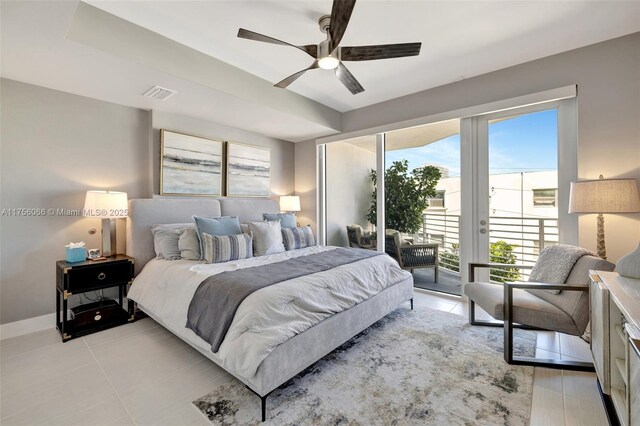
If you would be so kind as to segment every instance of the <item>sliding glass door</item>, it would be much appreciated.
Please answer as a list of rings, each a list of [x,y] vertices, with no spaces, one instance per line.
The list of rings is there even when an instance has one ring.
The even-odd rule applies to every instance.
[[[325,216],[318,221],[322,224],[324,243],[327,245],[349,247],[376,248],[375,221],[375,214],[371,215],[372,195],[374,188],[372,174],[376,169],[376,137],[373,135],[335,142],[319,147],[319,154],[325,160],[319,165],[323,173],[322,179],[325,189],[323,196],[319,203]]]
[[[437,269],[424,258],[414,265],[403,265],[413,273],[417,287],[461,295],[461,287],[468,279],[468,263],[473,262],[490,262],[533,265],[544,246],[559,243],[577,244],[577,217],[567,214],[570,182],[577,180],[577,122],[575,97],[492,113],[445,121],[318,145],[318,224],[321,242],[332,245],[353,246],[386,251],[401,262],[398,252],[387,245],[437,245]],[[502,281],[528,278],[516,269],[505,271],[486,271],[478,277],[485,280]],[[428,193],[415,190],[422,185],[429,187]]]
[[[459,258],[461,203],[460,180],[460,119],[454,119],[389,132],[385,134],[386,205],[385,209],[387,232],[390,236],[397,232],[397,238],[388,238],[390,245],[396,241],[402,245],[412,245],[416,254],[411,253],[412,248],[405,247],[406,255],[412,257],[414,285],[418,288],[456,295],[461,295],[460,262]]]

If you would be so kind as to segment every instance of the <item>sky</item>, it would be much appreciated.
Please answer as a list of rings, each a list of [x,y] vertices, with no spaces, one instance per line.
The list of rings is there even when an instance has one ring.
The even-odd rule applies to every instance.
[[[507,173],[525,171],[557,170],[557,109],[553,109],[517,116],[513,118],[489,124],[489,160],[490,174]],[[422,147],[386,152],[386,159],[387,168],[394,161],[405,159],[409,161],[409,170],[428,164],[440,165],[449,169],[449,177],[460,176],[460,134],[446,138]]]

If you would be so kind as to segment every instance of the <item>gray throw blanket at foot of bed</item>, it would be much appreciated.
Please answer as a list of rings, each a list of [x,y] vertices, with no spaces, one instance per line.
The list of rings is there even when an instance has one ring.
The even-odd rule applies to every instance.
[[[336,267],[379,255],[384,255],[384,253],[360,249],[337,248],[329,251],[300,257],[275,263],[220,273],[207,278],[200,284],[193,297],[189,307],[186,327],[192,330],[200,337],[210,344],[213,352],[217,352],[233,320],[236,311],[243,300],[257,290],[284,281],[328,270]]]

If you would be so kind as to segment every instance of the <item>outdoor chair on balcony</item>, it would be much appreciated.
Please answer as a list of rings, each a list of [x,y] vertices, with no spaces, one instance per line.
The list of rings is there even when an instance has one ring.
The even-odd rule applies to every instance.
[[[385,240],[385,252],[398,261],[399,264],[402,269],[409,270],[413,273],[413,269],[426,268],[433,268],[435,281],[438,282],[438,243],[420,244],[412,244],[409,242],[403,242],[401,236],[400,232],[390,229],[386,231]]]
[[[464,287],[464,293],[469,299],[469,324],[504,327],[504,359],[508,364],[527,365],[587,371],[594,371],[593,363],[563,360],[542,359],[513,356],[513,327],[554,331],[579,336],[583,335],[589,322],[590,307],[589,302],[589,270],[613,271],[615,264],[594,256],[589,252],[578,247],[563,245],[557,245],[544,249],[534,267],[509,264],[487,263],[469,263],[469,282]],[[532,269],[529,281],[500,283],[475,282],[475,273],[477,268],[505,268]],[[477,304],[494,318],[503,322],[476,320],[475,304]]]
[[[355,225],[346,226],[349,245],[351,247],[361,248],[365,249],[374,250],[376,249],[376,243],[375,239],[372,239],[370,234],[365,234],[361,226],[354,224]]]

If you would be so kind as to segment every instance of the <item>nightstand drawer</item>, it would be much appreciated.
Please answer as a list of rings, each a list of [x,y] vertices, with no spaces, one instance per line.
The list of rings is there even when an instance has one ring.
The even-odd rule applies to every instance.
[[[73,268],[68,271],[68,290],[72,293],[80,292],[86,289],[109,286],[115,284],[128,282],[132,276],[132,264],[129,262],[123,262],[119,263],[107,263],[103,265],[97,264],[90,267],[77,268]]]

